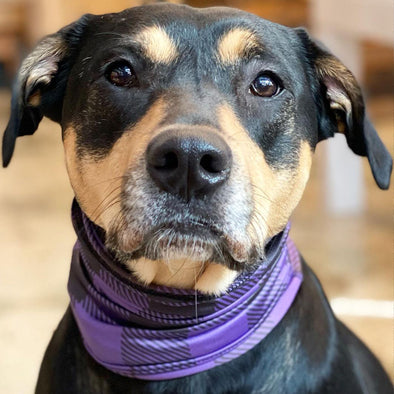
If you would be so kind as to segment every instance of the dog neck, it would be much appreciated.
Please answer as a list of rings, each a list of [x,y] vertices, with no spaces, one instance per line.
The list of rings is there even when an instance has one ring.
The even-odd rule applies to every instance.
[[[172,260],[168,262],[160,260],[156,261],[143,258],[127,262],[127,266],[140,281],[146,285],[154,284],[186,289],[194,289],[202,293],[214,295],[219,295],[225,292],[229,287],[236,277],[238,273],[221,264],[213,263],[208,263],[192,260],[186,258],[182,259]]]
[[[220,296],[208,296],[195,290],[174,288],[156,285],[144,286],[105,248],[98,229],[83,213],[75,201],[72,212],[73,222],[78,238],[74,248],[68,285],[72,310],[87,350],[94,359],[109,370],[128,377],[150,380],[162,380],[186,376],[212,368],[240,356],[258,343],[275,327],[285,314],[295,298],[302,280],[300,258],[294,245],[288,237],[289,225],[284,231],[273,238],[267,246],[266,255],[254,271],[239,274],[226,293]]]

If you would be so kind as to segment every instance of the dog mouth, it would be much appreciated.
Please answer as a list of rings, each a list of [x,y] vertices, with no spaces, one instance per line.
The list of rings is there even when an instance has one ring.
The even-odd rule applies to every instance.
[[[111,232],[107,238],[107,244],[117,255],[120,260],[125,262],[143,257],[152,260],[161,260],[168,261],[180,259],[187,259],[207,263],[212,262],[224,265],[233,270],[241,271],[250,265],[250,261],[256,260],[257,251],[251,252],[244,242],[228,234],[216,224],[202,218],[191,218],[182,222],[174,221],[169,221],[155,226],[142,232],[127,230]]]
[[[150,231],[144,238],[140,252],[147,258],[152,260],[163,259],[168,260],[180,258],[187,258],[193,260],[201,260],[206,261],[211,258],[215,250],[215,246],[220,242],[221,234],[215,227],[200,222],[194,221],[189,223],[170,223],[164,224]]]

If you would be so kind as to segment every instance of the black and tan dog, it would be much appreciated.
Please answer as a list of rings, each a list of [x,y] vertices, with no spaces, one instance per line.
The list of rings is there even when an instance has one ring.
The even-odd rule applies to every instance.
[[[367,156],[375,179],[380,188],[388,189],[392,160],[365,114],[361,91],[352,74],[332,55],[309,38],[305,30],[287,28],[234,9],[216,8],[199,10],[184,6],[162,4],[133,8],[120,13],[100,16],[87,15],[56,33],[43,39],[23,63],[13,93],[11,118],[3,139],[3,165],[8,166],[17,137],[34,133],[44,115],[61,124],[68,173],[78,202],[85,214],[104,231],[107,246],[143,282],[195,290],[216,295],[225,292],[239,272],[254,264],[263,254],[267,241],[283,230],[300,198],[308,179],[313,153],[317,143],[340,132],[345,134],[350,149],[358,155]],[[356,337],[334,317],[318,282],[303,262],[303,284],[288,313],[265,339],[239,358],[196,375],[165,381],[146,381],[120,376],[103,368],[87,354],[71,311],[67,311],[48,348],[41,370],[37,393],[191,393],[392,393],[391,383],[376,359]]]

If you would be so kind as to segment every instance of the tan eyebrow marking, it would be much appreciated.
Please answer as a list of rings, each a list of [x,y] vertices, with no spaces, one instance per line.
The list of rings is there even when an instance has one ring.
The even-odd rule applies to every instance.
[[[142,44],[144,53],[148,57],[154,62],[166,64],[169,64],[176,59],[178,55],[178,51],[175,42],[171,39],[167,33],[162,27],[158,26],[151,26],[146,28],[137,35],[136,40]]]
[[[247,56],[250,52],[262,46],[253,32],[249,30],[241,28],[234,28],[221,37],[218,43],[218,56],[220,61],[226,65],[229,65],[235,63],[243,57]]]

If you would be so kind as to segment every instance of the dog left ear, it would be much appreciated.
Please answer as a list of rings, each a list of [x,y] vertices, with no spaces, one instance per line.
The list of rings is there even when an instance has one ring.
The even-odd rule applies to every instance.
[[[43,117],[46,116],[59,123],[61,119],[63,97],[69,72],[85,27],[92,16],[87,14],[82,17],[77,21],[63,28],[56,33],[43,38],[36,47],[23,62],[19,70],[17,79],[14,85],[12,94],[10,119],[3,136],[2,154],[3,158],[3,167],[8,166],[13,153],[17,137],[26,135],[30,135],[34,133]]]
[[[352,73],[333,55],[320,44],[312,40],[304,29],[300,28],[294,30],[301,40],[306,51],[307,60],[311,66],[313,77],[317,82],[315,89],[315,100],[319,110],[319,141],[333,136],[336,131],[345,134],[348,145],[356,155],[367,156],[373,175],[378,186],[382,189],[388,189],[390,182],[390,177],[392,169],[392,159],[365,112],[365,106],[360,87]]]

